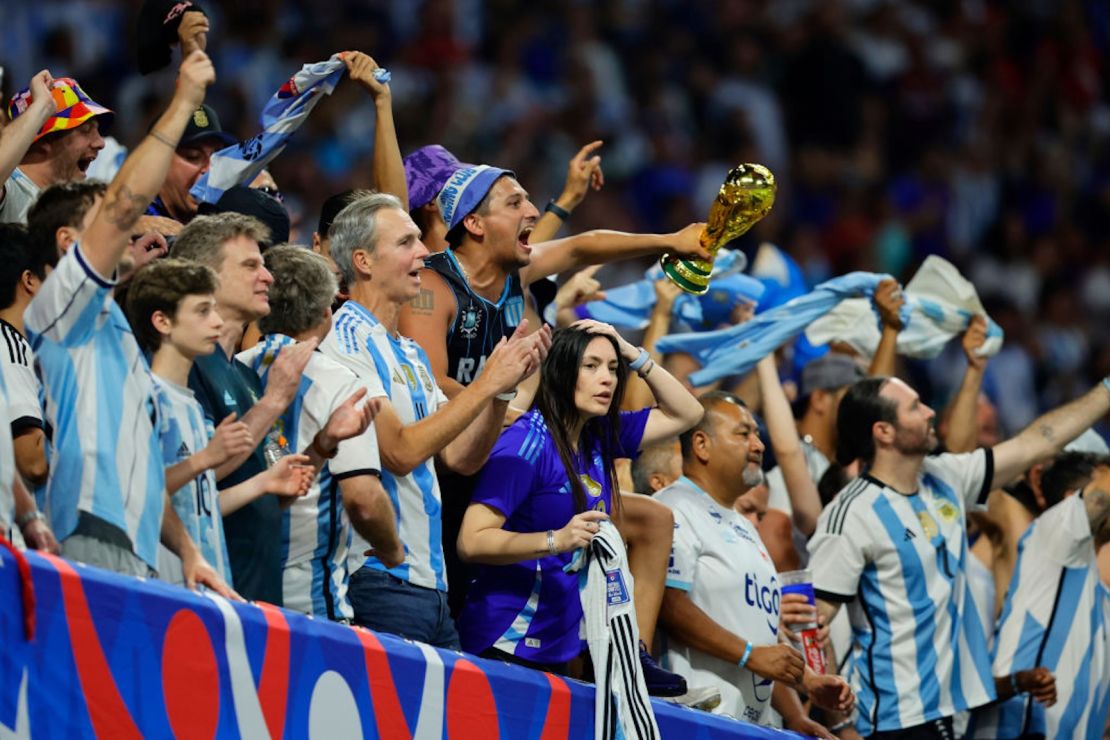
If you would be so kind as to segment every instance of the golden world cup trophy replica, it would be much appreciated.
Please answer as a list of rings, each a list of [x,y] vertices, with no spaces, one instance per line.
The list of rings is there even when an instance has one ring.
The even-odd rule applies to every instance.
[[[709,212],[707,225],[700,235],[700,243],[711,255],[710,260],[680,258],[665,254],[661,259],[661,266],[667,277],[684,291],[698,296],[707,292],[713,266],[713,259],[720,248],[747,232],[771,210],[775,200],[776,186],[774,175],[763,165],[747,163],[733,168],[728,174]]]

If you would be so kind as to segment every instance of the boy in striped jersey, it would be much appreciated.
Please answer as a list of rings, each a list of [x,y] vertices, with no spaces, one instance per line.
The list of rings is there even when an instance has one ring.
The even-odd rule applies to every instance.
[[[26,329],[44,384],[46,420],[53,428],[54,455],[46,492],[46,509],[67,557],[132,575],[148,575],[156,570],[159,539],[180,556],[187,585],[202,583],[227,596],[233,595],[226,583],[203,558],[167,499],[158,435],[159,416],[149,368],[112,293],[119,266],[128,247],[131,231],[167,173],[173,147],[216,74],[208,56],[197,50],[182,62],[170,107],[121,167],[79,244],[69,250],[43,284],[25,314]]]
[[[318,477],[307,494],[283,510],[282,537],[283,606],[330,620],[350,621],[354,615],[348,596],[348,554],[352,541],[352,524],[361,541],[372,543],[377,557],[390,567],[399,566],[406,556],[397,532],[393,507],[382,486],[376,432],[367,425],[349,439],[338,436],[333,420],[339,420],[365,391],[352,371],[320,352],[314,352],[305,367],[295,399],[277,422],[291,449],[319,446],[335,451],[323,463]],[[275,279],[270,292],[270,313],[258,321],[264,336],[258,345],[239,354],[237,358],[258,373],[265,388],[273,360],[296,341],[321,340],[331,331],[331,304],[338,285],[325,256],[297,246],[278,246],[266,251],[265,264]],[[381,402],[371,398],[364,406],[376,414]]]
[[[986,648],[985,629],[973,607],[967,580],[968,550],[965,519],[966,509],[983,505],[990,490],[1017,477],[1030,466],[1053,456],[1110,409],[1110,379],[1080,398],[1042,416],[1015,438],[968,454],[928,456],[936,447],[935,413],[901,379],[880,377],[859,381],[849,389],[838,411],[838,461],[845,466],[858,459],[866,472],[844,489],[821,515],[816,533],[809,546],[819,609],[830,622],[842,605],[847,604],[853,629],[853,656],[858,707],[856,730],[863,735],[881,738],[954,738],[953,715],[994,701],[998,693]]]
[[[250,429],[231,414],[214,430],[187,383],[194,359],[214,352],[223,322],[215,308],[216,277],[207,266],[176,260],[159,260],[141,269],[135,277],[128,295],[128,315],[138,343],[150,355],[155,393],[159,409],[162,460],[171,501],[190,536],[205,557],[229,584],[232,579],[221,518],[265,494],[296,496],[306,493],[313,478],[308,456],[287,456],[277,465],[236,486],[217,492],[217,478],[234,465],[235,459],[255,448]],[[159,553],[159,576],[168,582],[182,583],[183,577],[180,560],[163,547]]]
[[[1056,674],[1054,702],[1033,701],[1039,697],[1025,695],[1015,678],[1015,686],[998,685],[1001,702],[984,708],[975,714],[974,738],[1014,738],[1031,736],[1100,739],[1110,711],[1110,592],[1099,578],[1096,550],[1110,540],[1110,458],[1086,453],[1064,453],[1042,473],[1043,494],[1050,505],[1033,523],[1018,542],[1019,554],[998,627],[994,661],[994,674],[1021,676],[1037,665]],[[1053,490],[1058,479],[1068,490]]]

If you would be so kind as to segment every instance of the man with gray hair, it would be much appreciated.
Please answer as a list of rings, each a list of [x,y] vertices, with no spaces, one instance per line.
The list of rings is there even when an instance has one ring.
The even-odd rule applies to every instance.
[[[323,353],[356,372],[372,398],[382,398],[376,425],[382,465],[382,481],[396,511],[400,536],[406,547],[403,563],[393,563],[357,533],[350,554],[350,595],[355,623],[443,647],[459,649],[459,638],[448,612],[443,564],[441,495],[433,458],[458,473],[473,474],[483,465],[500,432],[508,400],[517,383],[537,370],[550,346],[550,331],[546,328],[526,337],[526,323],[492,352],[480,377],[449,402],[435,381],[425,349],[397,332],[400,307],[418,295],[427,250],[413,221],[396,196],[369,193],[355,198],[336,217],[330,229],[331,255],[349,287],[350,298],[335,314],[332,331],[321,343]]]
[[[379,454],[374,429],[359,423],[346,431],[362,431],[340,442],[343,422],[362,422],[353,400],[365,397],[366,390],[352,371],[319,352],[313,352],[305,368],[294,401],[276,423],[291,450],[316,448],[325,460],[308,494],[284,510],[281,531],[283,587],[282,602],[286,608],[333,620],[348,621],[354,616],[347,596],[348,584],[347,556],[352,539],[351,526],[364,540],[373,542],[380,558],[394,566],[403,562],[405,552],[396,532],[394,510],[380,480]],[[262,341],[236,357],[259,374],[263,387],[267,387],[273,361],[296,342],[321,341],[331,329],[331,302],[338,286],[326,257],[297,246],[277,246],[267,251],[264,259],[274,281],[270,288],[270,313],[258,320]],[[369,414],[377,413],[381,401],[373,398],[361,407]]]
[[[234,213],[197,217],[180,232],[173,245],[172,256],[205,264],[217,273],[219,284],[215,295],[217,310],[224,320],[217,351],[196,359],[188,381],[212,426],[227,418],[240,418],[260,445],[246,455],[237,456],[215,471],[220,490],[249,479],[267,468],[262,449],[273,425],[295,396],[303,369],[319,341],[309,340],[284,351],[270,369],[264,394],[256,373],[234,357],[246,325],[270,313],[268,294],[273,279],[263,262],[258,243],[268,238],[267,228],[254,218]],[[224,525],[230,563],[236,587],[245,598],[282,605],[281,514],[279,501],[273,496],[263,496],[225,518]]]

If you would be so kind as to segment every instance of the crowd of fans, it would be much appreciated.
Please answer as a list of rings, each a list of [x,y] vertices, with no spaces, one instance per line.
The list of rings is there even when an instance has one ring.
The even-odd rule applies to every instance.
[[[2,39],[7,120],[0,134],[0,324],[8,352],[1,351],[0,524],[18,543],[126,574],[152,577],[569,675],[595,677],[581,657],[583,612],[573,557],[614,521],[627,548],[639,666],[649,692],[744,719],[824,736],[937,737],[1102,736],[1110,699],[1110,452],[1101,436],[1110,406],[1110,241],[1110,87],[1102,61],[1110,44],[1110,16],[1098,3],[728,2],[491,3],[438,0],[365,6],[241,3],[221,7],[151,1],[137,14],[93,1],[5,7]],[[606,288],[638,279],[662,255],[707,259],[700,221],[731,166],[761,161],[778,180],[776,207],[732,248],[751,276],[695,329],[734,327],[848,271],[878,273],[868,292],[883,337],[872,357],[787,337],[749,373],[693,387],[698,353],[657,352],[656,341],[688,325],[675,284],[655,279],[642,324],[625,329],[588,318]],[[973,317],[935,360],[899,357],[909,300],[901,288],[930,254],[945,258],[970,279],[1006,339],[988,359],[988,317]],[[259,111],[320,81],[290,73],[328,58],[341,79],[275,158],[206,203],[193,190],[226,146],[257,140]],[[824,675],[789,642],[818,622],[831,669]],[[780,595],[780,574],[809,565],[816,598]]]

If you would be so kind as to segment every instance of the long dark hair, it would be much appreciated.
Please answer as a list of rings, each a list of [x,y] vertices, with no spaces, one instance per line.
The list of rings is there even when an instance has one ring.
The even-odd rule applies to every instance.
[[[577,512],[585,511],[587,498],[585,489],[574,462],[580,450],[590,450],[596,443],[600,450],[612,497],[613,514],[618,509],[620,500],[614,457],[619,439],[620,409],[629,371],[627,362],[621,355],[616,341],[604,334],[592,334],[580,329],[569,327],[557,330],[554,335],[551,348],[541,368],[541,380],[534,405],[543,417],[568,477]],[[575,390],[585,350],[589,343],[597,337],[605,337],[613,346],[618,361],[617,381],[606,417],[595,417],[586,421],[579,436],[578,451],[573,448],[570,439],[571,431],[581,419],[581,413],[575,403]]]

